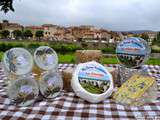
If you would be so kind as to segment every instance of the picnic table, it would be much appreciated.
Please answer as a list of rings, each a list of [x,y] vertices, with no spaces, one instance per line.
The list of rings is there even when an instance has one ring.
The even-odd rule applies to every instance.
[[[35,102],[32,106],[24,107],[18,107],[14,105],[12,105],[6,93],[6,77],[3,70],[1,66],[0,67],[0,120],[21,120],[25,119],[34,120],[45,120],[50,119],[55,120],[53,119],[59,120],[68,119],[79,120],[88,119],[92,120],[97,119],[123,119],[121,120],[130,119],[152,119],[159,120],[160,118],[160,66],[156,65],[144,65],[148,71],[150,75],[156,78],[158,86],[158,94],[157,101],[155,101],[151,103],[146,103],[145,105],[137,107],[131,106],[126,106],[119,104],[114,101],[110,99],[107,99],[102,102],[96,104],[92,104],[76,96],[75,93],[71,92],[62,91],[60,95],[54,99],[46,99],[41,101]],[[59,64],[59,71],[62,71],[69,67],[73,67],[76,65],[72,64]],[[109,65],[107,66],[117,67],[117,65]]]

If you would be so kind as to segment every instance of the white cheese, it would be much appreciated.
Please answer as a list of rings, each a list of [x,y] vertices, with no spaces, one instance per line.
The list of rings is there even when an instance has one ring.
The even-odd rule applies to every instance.
[[[108,97],[112,94],[113,88],[113,80],[112,76],[104,66],[94,61],[91,62],[83,63],[82,63],[78,65],[75,69],[71,82],[72,89],[73,89],[77,96],[78,96],[89,102],[93,103],[97,103],[104,100],[104,99]]]

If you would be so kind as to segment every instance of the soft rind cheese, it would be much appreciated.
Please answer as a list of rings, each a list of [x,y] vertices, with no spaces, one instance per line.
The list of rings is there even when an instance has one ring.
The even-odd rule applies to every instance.
[[[71,82],[72,89],[73,89],[76,94],[76,95],[85,100],[92,103],[97,103],[104,100],[104,99],[108,97],[112,94],[113,88],[113,80],[112,76],[104,66],[94,61],[91,62],[83,63],[82,63],[78,65],[75,69]]]

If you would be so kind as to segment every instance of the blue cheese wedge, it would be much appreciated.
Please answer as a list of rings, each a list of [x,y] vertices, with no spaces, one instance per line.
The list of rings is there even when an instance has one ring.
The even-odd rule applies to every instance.
[[[114,93],[113,98],[118,102],[123,103],[121,104],[135,105],[139,105],[144,104],[141,102],[144,102],[147,97],[145,94],[154,84],[155,83],[155,79],[149,76],[144,76],[139,74],[135,74],[130,78],[119,88],[117,92]],[[145,95],[145,98],[144,96]]]
[[[113,81],[112,76],[104,66],[94,61],[91,62],[83,63],[82,63],[77,66],[74,71],[71,83],[72,88],[76,94],[78,96],[89,102],[93,103],[97,103],[104,100],[106,98],[110,96],[113,90]]]

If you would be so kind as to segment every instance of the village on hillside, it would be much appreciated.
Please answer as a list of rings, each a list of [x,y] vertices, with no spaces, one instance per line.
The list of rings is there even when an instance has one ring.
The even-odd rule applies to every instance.
[[[66,27],[57,25],[49,24],[44,24],[40,26],[24,26],[18,23],[13,23],[7,20],[2,20],[4,21],[0,22],[0,34],[1,32],[0,37],[1,39],[20,40],[27,39],[31,39],[35,41],[37,40],[46,41],[58,41],[75,42],[79,41],[92,42],[112,43],[117,43],[123,39],[127,38],[128,37],[134,37],[138,36],[143,38],[148,40],[147,41],[150,43],[156,38],[157,34],[157,32],[146,32],[138,34],[137,34],[130,32],[117,32],[101,28],[97,28],[93,26],[89,25],[74,26]]]

